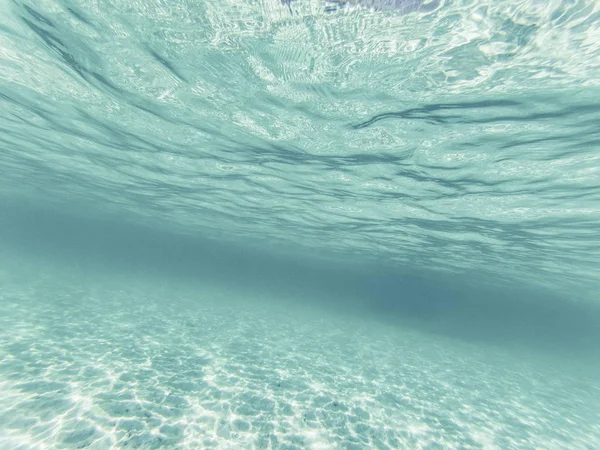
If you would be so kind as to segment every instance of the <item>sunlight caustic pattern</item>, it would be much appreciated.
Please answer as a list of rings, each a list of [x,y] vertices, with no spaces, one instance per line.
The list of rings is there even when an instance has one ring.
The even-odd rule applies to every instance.
[[[474,448],[593,448],[600,440],[600,389],[593,379],[586,380],[576,368],[559,372],[540,361],[530,361],[504,351],[337,314],[307,310],[299,300],[294,308],[287,302],[271,302],[221,290],[160,287],[147,280],[108,281],[64,273],[34,270],[27,274],[3,273],[0,355],[0,448],[228,448],[345,449],[448,448],[467,446]],[[26,280],[30,291],[22,290]]]

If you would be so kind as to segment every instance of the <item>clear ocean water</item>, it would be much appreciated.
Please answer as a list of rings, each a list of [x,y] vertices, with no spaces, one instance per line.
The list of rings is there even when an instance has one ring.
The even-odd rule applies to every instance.
[[[593,0],[34,0],[0,0],[0,449],[205,449],[600,449],[600,2]]]

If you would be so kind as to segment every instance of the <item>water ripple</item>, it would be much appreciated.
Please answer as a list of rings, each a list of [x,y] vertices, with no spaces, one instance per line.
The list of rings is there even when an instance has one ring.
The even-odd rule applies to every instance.
[[[290,243],[409,266],[465,273],[484,266],[490,273],[593,294],[599,290],[600,246],[594,232],[600,224],[600,178],[598,153],[600,109],[595,101],[600,83],[600,13],[594,1],[561,2],[497,1],[432,2],[438,7],[415,11],[417,2],[402,2],[403,9],[378,8],[386,2],[366,2],[368,7],[330,7],[332,2],[263,0],[249,2],[81,1],[7,1],[0,27],[0,194],[45,197],[61,204],[78,199],[100,210],[122,211],[190,233],[267,240],[273,245]]]

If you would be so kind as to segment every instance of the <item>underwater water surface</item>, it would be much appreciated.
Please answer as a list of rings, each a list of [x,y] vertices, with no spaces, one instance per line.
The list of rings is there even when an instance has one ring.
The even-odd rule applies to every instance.
[[[0,448],[497,448],[591,449],[600,447],[600,109],[600,3],[592,0],[395,0],[218,0],[0,0]]]

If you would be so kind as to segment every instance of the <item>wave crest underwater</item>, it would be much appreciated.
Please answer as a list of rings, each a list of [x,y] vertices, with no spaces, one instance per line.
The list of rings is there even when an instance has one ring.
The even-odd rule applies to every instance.
[[[481,268],[499,279],[519,279],[586,295],[598,291],[600,201],[599,142],[600,26],[597,2],[445,1],[423,13],[414,1],[395,2],[399,7],[378,11],[379,2],[357,2],[361,7],[327,9],[332,2],[293,1],[293,12],[278,0],[201,2],[62,1],[4,2],[0,36],[2,52],[0,97],[2,192],[41,190],[54,199],[84,199],[100,208],[123,211],[204,235],[247,237],[373,258],[404,266],[464,273]]]

